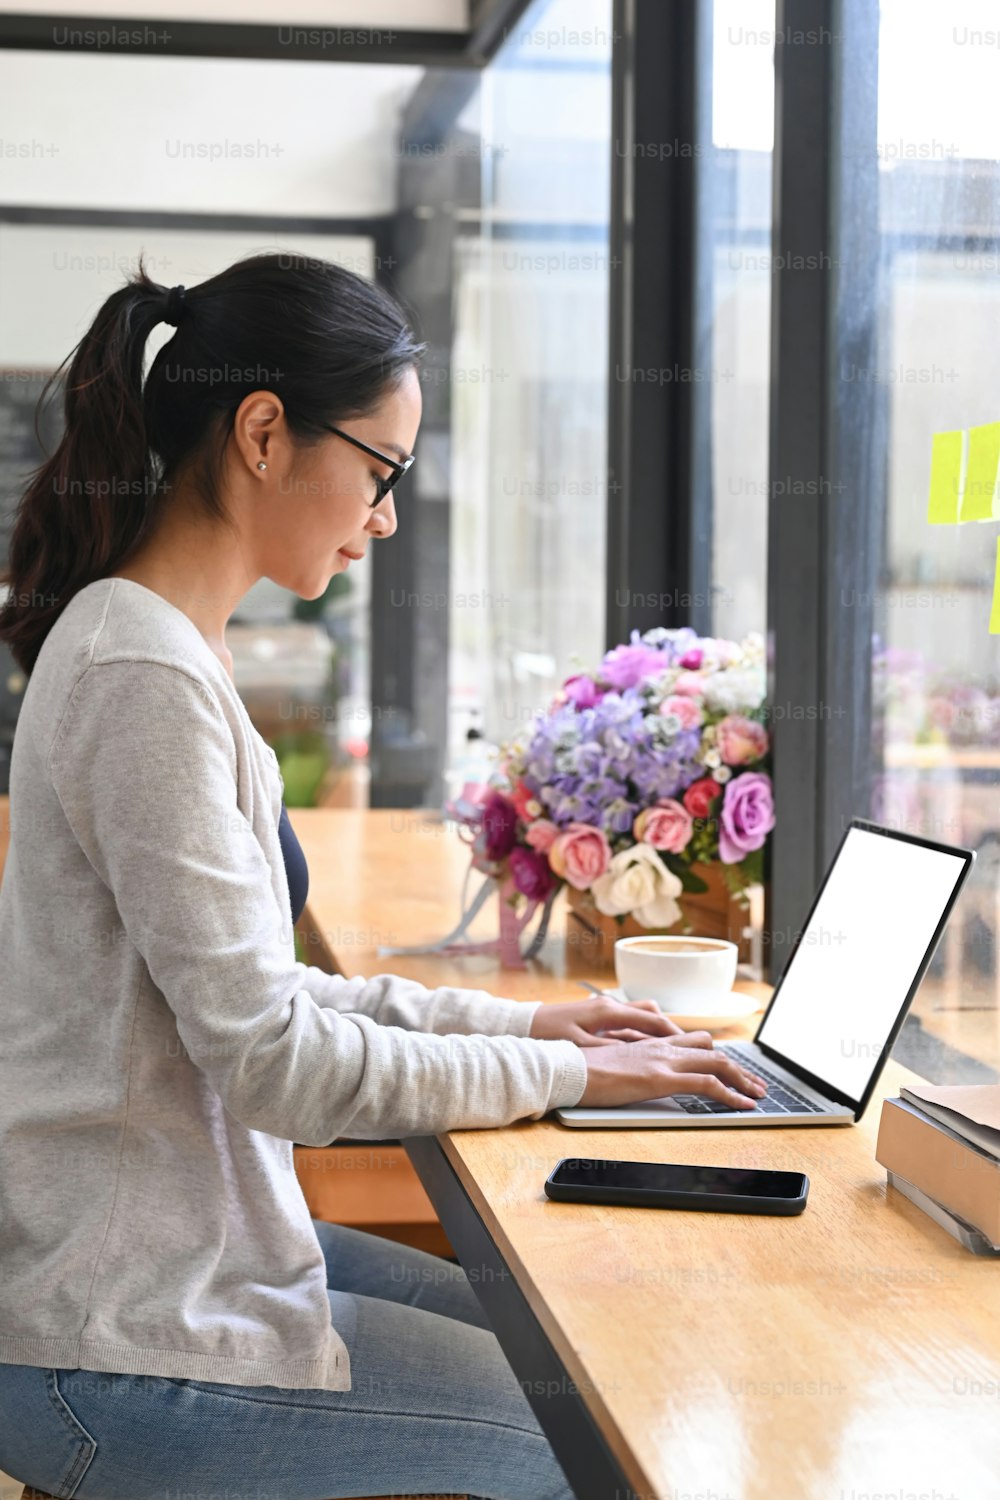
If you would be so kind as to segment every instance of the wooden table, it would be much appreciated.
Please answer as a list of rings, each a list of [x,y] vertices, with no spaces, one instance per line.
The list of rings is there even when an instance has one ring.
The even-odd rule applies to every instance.
[[[881,1100],[912,1075],[891,1061],[863,1121],[858,1127],[685,1131],[571,1131],[549,1121],[407,1141],[407,1147],[523,1387],[580,1496],[599,1500],[889,1500],[991,1500],[1000,1494],[1000,1286],[996,1264],[972,1256],[887,1185],[873,1154]],[[348,973],[400,972],[432,985],[445,982],[552,1001],[579,997],[578,977],[608,978],[587,967],[587,954],[559,947],[559,927],[527,974],[500,970],[486,959],[379,958],[377,944],[428,941],[452,928],[467,857],[455,833],[414,812],[295,811],[293,820],[310,866],[309,912],[316,949]],[[806,1212],[790,1219],[554,1204],[543,1197],[542,1181],[560,1156],[599,1156],[803,1169],[812,1183]]]

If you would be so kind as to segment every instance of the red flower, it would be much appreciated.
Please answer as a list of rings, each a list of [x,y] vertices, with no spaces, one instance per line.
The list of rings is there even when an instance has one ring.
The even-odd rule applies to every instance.
[[[529,812],[527,804],[533,801],[540,804],[537,794],[521,779],[517,779],[511,794],[511,799],[519,817],[524,823],[529,823],[541,815],[540,811],[535,813]]]
[[[687,811],[696,819],[704,819],[709,815],[712,801],[722,793],[722,788],[712,777],[705,777],[691,784],[683,794],[682,800]]]

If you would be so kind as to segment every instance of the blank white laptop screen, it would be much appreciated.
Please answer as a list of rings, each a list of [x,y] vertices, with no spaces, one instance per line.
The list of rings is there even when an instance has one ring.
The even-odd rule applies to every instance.
[[[863,1093],[967,863],[964,857],[851,827],[756,1039],[857,1102]]]

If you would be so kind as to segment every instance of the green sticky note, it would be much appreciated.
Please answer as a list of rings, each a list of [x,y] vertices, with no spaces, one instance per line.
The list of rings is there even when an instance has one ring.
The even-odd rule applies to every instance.
[[[928,521],[932,524],[957,524],[959,517],[959,503],[961,498],[965,441],[965,430],[937,433],[933,437]]]
[[[1000,537],[997,537],[997,555],[992,604],[989,629],[990,634],[1000,634]]]
[[[1000,458],[1000,421],[968,429],[969,443],[967,465],[959,518],[960,522],[989,520],[993,518],[993,505]]]

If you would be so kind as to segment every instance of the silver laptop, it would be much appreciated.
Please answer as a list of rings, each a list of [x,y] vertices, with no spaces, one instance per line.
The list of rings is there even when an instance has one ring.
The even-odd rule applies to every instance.
[[[560,1108],[554,1118],[572,1127],[754,1127],[852,1124],[861,1119],[975,857],[974,852],[917,838],[855,818],[847,829],[752,1041],[719,1043],[716,1048],[766,1078],[769,1090],[752,1111],[684,1093],[626,1106]]]

